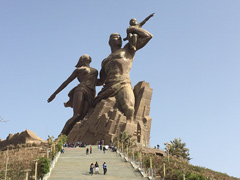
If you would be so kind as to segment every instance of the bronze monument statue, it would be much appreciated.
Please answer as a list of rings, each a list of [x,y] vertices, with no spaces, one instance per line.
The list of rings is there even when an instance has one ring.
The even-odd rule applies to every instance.
[[[150,135],[151,121],[151,117],[149,117],[152,92],[149,84],[144,81],[139,82],[133,89],[129,75],[136,51],[142,48],[150,41],[153,36],[147,30],[140,28],[155,14],[152,14],[139,24],[138,25],[135,18],[130,21],[130,27],[127,28],[127,38],[129,42],[122,49],[122,37],[117,33],[110,34],[109,43],[111,50],[111,54],[101,62],[100,79],[97,79],[98,71],[89,66],[91,59],[88,55],[81,56],[74,72],[53,94],[48,100],[48,102],[52,101],[58,93],[70,83],[76,76],[80,82],[78,86],[71,90],[69,94],[70,100],[64,105],[67,106],[73,107],[74,113],[73,117],[68,120],[61,133],[68,135],[68,143],[80,141],[90,144],[96,144],[101,138],[107,144],[113,141],[114,137],[120,136],[121,132],[125,131],[136,139],[138,144],[144,146],[148,146]],[[95,99],[95,85],[99,86],[103,85],[103,87]]]
[[[91,57],[85,54],[85,55],[81,56],[76,66],[75,65],[76,68],[67,80],[63,82],[59,88],[52,94],[48,100],[48,102],[51,102],[59,92],[63,90],[66,86],[76,78],[79,80],[80,84],[72,89],[69,93],[68,95],[69,97],[69,101],[65,103],[64,104],[65,107],[72,107],[73,109],[73,117],[69,119],[65,125],[65,126],[62,131],[62,135],[63,134],[69,135],[68,134],[76,122],[82,119],[87,113],[90,107],[91,107],[96,93],[95,89],[98,73],[98,71],[90,66],[91,61]]]

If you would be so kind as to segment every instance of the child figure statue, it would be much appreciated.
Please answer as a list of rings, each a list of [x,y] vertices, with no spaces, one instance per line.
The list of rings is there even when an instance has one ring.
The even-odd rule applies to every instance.
[[[130,48],[136,51],[136,47],[138,35],[133,33],[129,33],[128,30],[130,28],[127,28],[127,37],[123,39],[124,41],[129,40],[129,42]],[[141,28],[150,18],[154,16],[154,13],[153,13],[150,15],[140,23],[137,24],[137,20],[134,18],[131,19],[129,23],[130,25],[131,26],[129,27],[134,26],[138,28]]]

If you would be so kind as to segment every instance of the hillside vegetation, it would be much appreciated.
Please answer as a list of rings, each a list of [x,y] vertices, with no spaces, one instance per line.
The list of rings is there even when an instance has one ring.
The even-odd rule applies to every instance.
[[[114,142],[115,146],[117,146],[131,159],[137,162],[141,162],[141,167],[151,176],[151,168],[152,170],[154,179],[161,179],[165,178],[167,180],[183,180],[185,176],[185,180],[240,180],[240,178],[232,177],[224,173],[214,171],[207,168],[192,165],[189,163],[190,157],[189,149],[186,147],[186,143],[182,142],[181,138],[175,139],[169,143],[165,143],[166,147],[165,148],[165,152],[157,149],[150,149],[147,151],[141,148],[142,147],[137,147],[136,142],[134,145],[134,139],[125,132],[122,132],[119,138],[116,138]]]

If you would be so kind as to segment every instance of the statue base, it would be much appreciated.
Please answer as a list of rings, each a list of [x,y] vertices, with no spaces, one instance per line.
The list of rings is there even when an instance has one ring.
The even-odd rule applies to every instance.
[[[82,121],[76,123],[70,132],[67,137],[69,143],[80,141],[83,143],[92,144],[97,144],[100,140],[104,140],[104,144],[109,144],[113,141],[114,137],[119,137],[121,132],[125,131],[134,138],[139,145],[148,146],[150,138],[151,118],[149,117],[150,109],[150,105],[152,94],[152,90],[149,84],[141,80],[134,88],[135,102],[135,107],[134,120],[132,121],[127,120],[126,116],[118,109],[115,97],[111,97],[107,99],[100,101],[95,107],[91,109]]]

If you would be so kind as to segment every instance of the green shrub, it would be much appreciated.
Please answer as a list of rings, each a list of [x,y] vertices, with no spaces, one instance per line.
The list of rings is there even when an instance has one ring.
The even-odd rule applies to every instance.
[[[146,168],[150,168],[150,156],[149,155],[145,155],[144,157],[143,155],[143,166]]]
[[[39,159],[38,170],[38,177],[44,178],[42,177],[50,171],[50,164],[49,159],[42,157]]]
[[[58,144],[57,142],[56,148],[58,152],[61,151],[63,145],[67,140],[67,136],[65,135],[60,135],[58,139]]]
[[[62,146],[63,146],[62,142],[58,142],[58,144],[56,146],[56,151],[58,152],[62,150]]]
[[[187,174],[186,179],[187,180],[206,180],[204,176],[202,175],[195,174],[193,173],[189,173],[191,174]]]
[[[202,168],[198,166],[192,166],[192,170],[197,172],[201,172],[202,170]]]
[[[4,179],[4,175],[3,172],[0,172],[0,179]]]

